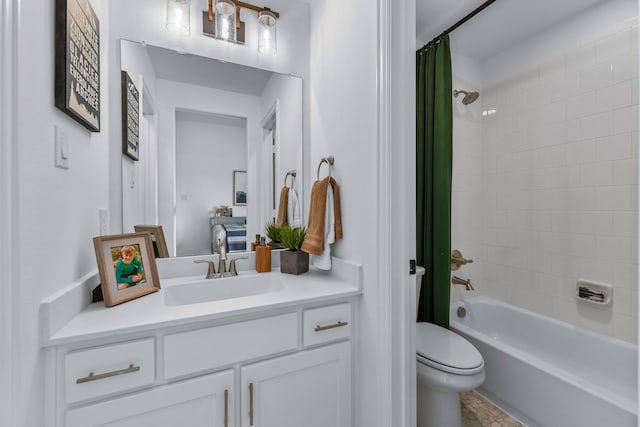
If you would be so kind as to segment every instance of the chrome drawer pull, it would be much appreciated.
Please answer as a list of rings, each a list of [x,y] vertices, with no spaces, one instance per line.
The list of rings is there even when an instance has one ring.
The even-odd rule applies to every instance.
[[[249,389],[250,393],[249,398],[250,403],[249,406],[249,410],[250,426],[253,426],[254,422],[254,405],[253,398],[254,388],[253,383],[249,383]]]
[[[225,389],[224,394],[224,427],[228,427],[228,391],[229,390]]]
[[[109,372],[101,374],[95,375],[91,371],[87,377],[77,379],[75,384],[79,384],[98,380],[120,375],[135,372],[140,371],[140,367],[130,364],[128,368]]]
[[[346,326],[348,325],[348,322],[346,322],[338,321],[337,323],[325,326],[316,325],[314,331],[317,332],[323,331],[335,328]]]

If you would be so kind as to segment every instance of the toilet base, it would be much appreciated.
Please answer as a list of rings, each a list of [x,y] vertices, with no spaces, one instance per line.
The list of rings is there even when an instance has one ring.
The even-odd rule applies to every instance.
[[[447,391],[437,390],[426,387],[418,381],[417,394],[417,421],[418,427],[461,427],[461,413],[459,395],[457,391]]]

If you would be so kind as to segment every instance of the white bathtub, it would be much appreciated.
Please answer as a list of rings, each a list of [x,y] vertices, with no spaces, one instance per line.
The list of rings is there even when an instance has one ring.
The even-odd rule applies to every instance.
[[[485,360],[486,380],[478,391],[529,426],[557,427],[633,427],[637,426],[637,346],[599,334],[485,297],[474,297],[451,304],[451,328],[466,338],[478,348]],[[456,313],[458,306],[464,306],[468,313],[460,319]]]

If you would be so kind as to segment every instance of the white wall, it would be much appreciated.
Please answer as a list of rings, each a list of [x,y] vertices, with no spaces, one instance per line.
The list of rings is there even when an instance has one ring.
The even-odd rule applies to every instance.
[[[157,192],[157,142],[155,138],[157,134],[157,120],[148,117],[149,111],[144,110],[150,105],[155,105],[156,93],[156,74],[146,48],[140,44],[123,40],[113,42],[120,46],[121,58],[121,69],[127,72],[138,90],[140,103],[139,116],[139,159],[135,161],[127,156],[121,156],[121,179],[124,184],[122,188],[122,211],[121,220],[123,232],[134,232],[134,225],[144,224],[155,225],[157,216],[157,194],[154,198],[153,209],[149,209],[146,203],[152,192]],[[119,212],[114,210],[113,215],[119,215]],[[149,126],[156,129],[148,129]]]
[[[356,322],[359,331],[355,335],[356,346],[355,355],[355,410],[357,426],[376,426],[378,422],[375,404],[378,395],[376,353],[379,347],[377,308],[380,280],[377,276],[377,169],[377,44],[377,11],[371,2],[363,0],[344,2],[324,0],[311,1],[310,85],[311,142],[309,171],[314,181],[319,160],[327,155],[335,155],[333,174],[339,184],[344,239],[334,245],[334,255],[361,263],[364,271],[363,294],[356,307]],[[321,176],[326,176],[327,170],[324,166]],[[355,21],[359,30],[353,30]]]
[[[637,19],[628,20],[629,16],[637,16],[637,8],[633,10],[605,31],[600,25],[588,37],[582,25],[564,24],[562,29],[549,30],[549,35],[580,28],[580,34],[567,34],[567,40],[580,39],[579,44],[563,48],[559,55],[552,45],[546,55],[539,49],[529,49],[536,40],[511,49],[518,55],[501,54],[484,70],[493,83],[484,88],[480,98],[484,109],[496,109],[496,114],[486,117],[483,127],[483,194],[485,217],[483,243],[481,280],[476,288],[482,292],[509,302],[589,329],[635,343],[637,339],[638,307],[637,245],[638,237],[638,64]],[[578,277],[613,285],[613,306],[600,307],[575,300],[575,287]],[[520,65],[518,72],[496,80],[492,67],[511,61]],[[581,16],[575,21],[582,24],[587,17]],[[532,52],[528,62],[525,52]]]
[[[157,101],[160,122],[159,131],[159,222],[163,227],[170,253],[174,253],[176,238],[174,215],[177,204],[176,196],[175,169],[176,141],[175,110],[201,112],[247,119],[247,150],[249,154],[246,171],[257,170],[257,146],[261,142],[260,111],[261,102],[259,97],[181,83],[162,79],[157,79],[158,97]],[[248,202],[247,207],[247,235],[252,236],[262,230],[262,222],[258,220],[257,203]],[[248,175],[248,194],[257,194],[258,182],[256,176]]]
[[[261,96],[261,113],[263,120],[277,100],[278,110],[277,114],[280,125],[276,127],[277,155],[277,161],[275,174],[276,192],[275,196],[277,213],[279,201],[280,190],[284,183],[284,178],[289,171],[296,170],[297,174],[294,184],[294,188],[297,192],[303,213],[302,217],[304,222],[307,217],[303,214],[307,211],[304,198],[307,187],[303,171],[303,116],[302,80],[281,74],[273,74],[267,83]],[[260,223],[264,224],[266,218],[263,212]],[[291,184],[290,177],[287,181],[287,185]]]
[[[43,426],[44,390],[44,359],[40,344],[39,304],[41,300],[70,283],[96,269],[95,255],[91,238],[99,233],[98,209],[109,207],[109,176],[108,151],[112,141],[109,137],[110,101],[107,86],[110,77],[108,67],[101,67],[101,133],[91,133],[54,107],[53,47],[54,27],[54,3],[31,0],[22,0],[19,11],[17,73],[17,112],[18,117],[17,152],[17,187],[20,196],[16,210],[20,218],[16,232],[19,254],[17,258],[18,283],[2,283],[16,290],[19,304],[14,308],[18,314],[18,327],[13,344],[18,356],[14,368],[20,381],[15,394],[17,420],[15,426]],[[100,21],[101,64],[105,64],[109,50],[109,20],[106,1],[94,0],[90,1]],[[54,126],[65,131],[69,146],[69,170],[54,168]]]
[[[476,286],[476,279],[481,277],[482,264],[478,259],[482,252],[483,224],[484,217],[483,204],[482,166],[483,140],[482,102],[484,96],[483,92],[478,101],[465,106],[462,102],[463,95],[453,99],[453,158],[452,173],[452,226],[451,237],[452,249],[459,249],[465,258],[474,259],[474,263],[465,265],[462,269],[451,273],[460,277],[472,280],[472,284]],[[482,91],[482,77],[479,64],[472,59],[452,53],[453,90]],[[451,301],[471,295],[462,286],[451,286]]]
[[[227,205],[233,209],[233,216],[246,216],[246,206],[234,206],[232,194],[234,170],[247,170],[247,138],[246,122],[234,119],[215,118],[205,122],[204,116],[178,112],[176,123],[176,185],[177,197],[176,212],[177,256],[199,255],[211,253],[210,223],[209,216],[215,206]]]

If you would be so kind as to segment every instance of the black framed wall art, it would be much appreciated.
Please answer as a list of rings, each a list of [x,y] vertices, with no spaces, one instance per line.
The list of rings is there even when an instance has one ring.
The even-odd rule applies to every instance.
[[[135,85],[126,71],[121,71],[122,99],[122,141],[123,153],[135,160],[139,160],[139,113],[140,109],[139,105],[140,99],[139,92]]]
[[[55,106],[74,119],[92,132],[100,132],[100,42],[99,21],[93,9],[87,0],[56,0],[55,5]]]

